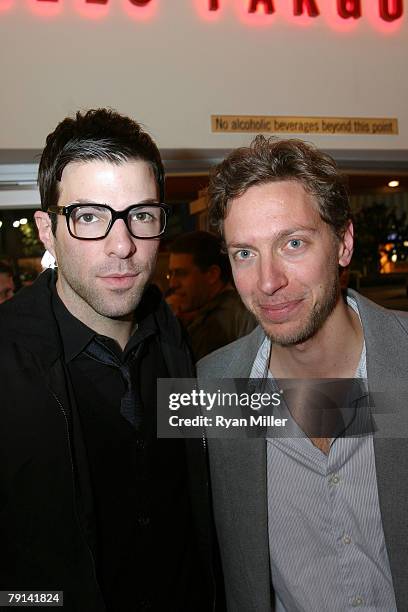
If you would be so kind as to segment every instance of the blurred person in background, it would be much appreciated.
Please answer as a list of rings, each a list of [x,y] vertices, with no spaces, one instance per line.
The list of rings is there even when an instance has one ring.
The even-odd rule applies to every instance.
[[[206,231],[197,231],[180,235],[170,246],[169,271],[168,275],[171,294],[167,298],[174,311],[185,325],[189,334],[195,359],[199,359],[221,347],[252,331],[256,325],[254,317],[246,309],[231,282],[231,267],[227,256],[222,250],[222,242],[220,238]]]
[[[14,296],[15,287],[12,270],[8,264],[4,262],[0,262],[0,304],[10,299]]]

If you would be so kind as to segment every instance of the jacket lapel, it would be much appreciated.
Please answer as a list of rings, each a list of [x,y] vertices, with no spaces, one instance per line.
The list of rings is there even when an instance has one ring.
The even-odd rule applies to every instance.
[[[228,571],[229,565],[234,575],[242,574],[242,583],[234,585],[236,601],[247,601],[246,609],[266,610],[271,608],[270,568],[269,559],[267,512],[266,443],[264,439],[245,439],[209,440],[210,456],[216,513],[223,527],[223,531],[220,535],[221,554],[225,550],[224,563]],[[260,328],[256,328],[239,347],[232,359],[226,366],[229,378],[249,378],[255,357],[265,334]],[[230,525],[226,533],[224,525]]]

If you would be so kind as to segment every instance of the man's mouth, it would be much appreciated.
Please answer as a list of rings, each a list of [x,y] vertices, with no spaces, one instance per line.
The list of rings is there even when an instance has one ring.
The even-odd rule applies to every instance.
[[[297,299],[293,300],[285,301],[275,304],[262,303],[258,304],[258,309],[261,315],[261,318],[277,323],[281,323],[286,321],[286,319],[296,312],[300,307],[304,299]]]
[[[116,273],[108,273],[99,277],[105,285],[107,285],[112,288],[128,289],[132,287],[139,273],[122,273],[124,274]]]

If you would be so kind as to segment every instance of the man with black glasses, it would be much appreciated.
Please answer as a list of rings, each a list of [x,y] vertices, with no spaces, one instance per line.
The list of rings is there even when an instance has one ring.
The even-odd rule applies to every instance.
[[[159,151],[149,135],[133,120],[101,108],[63,120],[48,137],[38,170],[42,209],[34,214],[41,240],[57,262],[57,274],[49,270],[0,311],[2,394],[0,413],[0,590],[39,591],[64,591],[64,610],[83,612],[165,610],[213,610],[212,554],[204,450],[199,444],[187,453],[183,440],[156,440],[156,378],[193,376],[191,361],[181,330],[157,289],[149,284],[169,210],[164,203],[164,173]],[[191,501],[188,486],[187,462],[194,481],[194,497]],[[200,508],[198,521],[193,517],[192,506]]]

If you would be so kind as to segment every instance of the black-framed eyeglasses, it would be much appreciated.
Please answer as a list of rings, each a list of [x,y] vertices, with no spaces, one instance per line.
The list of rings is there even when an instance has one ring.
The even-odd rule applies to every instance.
[[[48,208],[47,212],[65,216],[68,230],[72,237],[82,240],[99,240],[105,238],[108,234],[116,220],[120,219],[124,221],[129,232],[134,238],[145,239],[157,238],[163,234],[166,228],[168,215],[170,214],[170,207],[163,203],[141,203],[130,206],[122,211],[116,211],[109,206],[90,202],[88,203],[72,204],[64,207],[54,206]]]

